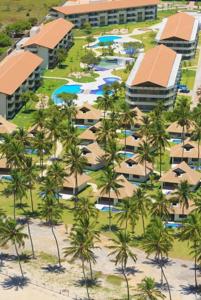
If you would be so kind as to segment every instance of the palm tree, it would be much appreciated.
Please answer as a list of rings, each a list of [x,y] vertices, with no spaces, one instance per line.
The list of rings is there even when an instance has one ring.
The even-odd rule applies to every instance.
[[[115,166],[116,165],[120,165],[121,161],[122,161],[122,157],[120,153],[119,152],[120,149],[118,145],[116,140],[114,139],[110,140],[109,139],[105,148],[105,156],[104,154],[103,159],[106,163],[108,165],[113,167],[114,170]]]
[[[43,109],[39,109],[34,113],[33,118],[33,126],[37,125],[36,126],[37,130],[40,131],[45,129],[46,123],[47,114],[47,110]]]
[[[24,275],[20,259],[20,254],[19,256],[18,248],[24,247],[25,243],[24,239],[28,238],[27,234],[23,233],[24,229],[24,226],[20,225],[18,225],[16,221],[12,219],[5,219],[4,221],[0,223],[0,245],[3,246],[8,245],[6,244],[10,243],[13,245],[14,245],[16,253],[18,260],[19,265],[22,277],[24,277]]]
[[[76,220],[77,219],[82,219],[84,215],[85,216],[88,218],[90,218],[92,217],[97,219],[98,215],[98,211],[99,212],[94,205],[94,203],[90,202],[90,200],[86,197],[83,196],[78,198],[79,200],[77,204],[77,210],[74,211]]]
[[[66,257],[71,256],[73,261],[77,260],[77,259],[81,260],[83,276],[87,293],[87,299],[90,299],[88,285],[85,268],[85,263],[91,261],[96,262],[96,259],[92,249],[92,244],[90,239],[86,237],[85,230],[80,226],[78,227],[74,227],[73,231],[71,232],[70,239],[70,244],[72,244],[68,247],[64,248],[64,256]]]
[[[27,157],[26,160],[26,166],[24,170],[26,179],[27,181],[27,186],[29,189],[30,195],[31,205],[32,213],[34,210],[33,195],[33,191],[34,183],[36,182],[38,173],[37,170],[37,166],[33,163],[33,159],[31,157]]]
[[[184,209],[188,209],[189,207],[189,200],[192,195],[192,193],[190,185],[189,185],[187,180],[183,180],[185,181],[181,181],[181,182],[178,186],[177,190],[176,191],[172,193],[172,197],[171,199],[179,202],[182,207],[182,214],[184,214]]]
[[[150,143],[146,142],[147,141],[142,141],[139,146],[138,150],[137,151],[137,155],[136,157],[138,162],[142,164],[144,164],[145,168],[145,178],[147,175],[147,162],[152,163],[154,159],[155,151],[155,150]]]
[[[99,187],[101,191],[101,194],[104,195],[104,194],[108,195],[109,207],[108,215],[109,225],[109,229],[111,232],[111,223],[112,219],[111,208],[111,191],[113,191],[118,197],[118,188],[120,187],[119,183],[119,179],[118,181],[117,178],[118,175],[116,174],[111,166],[107,166],[103,171],[103,173],[100,179],[101,182],[100,183]]]
[[[18,130],[13,133],[14,138],[19,142],[25,147],[28,145],[29,141],[29,136],[27,131],[23,128],[18,128]]]
[[[50,180],[50,181],[54,182],[54,187],[58,189],[57,191],[58,195],[60,190],[63,186],[63,182],[66,175],[66,173],[63,166],[60,162],[56,161],[53,161],[53,162],[50,166],[47,171],[47,175]]]
[[[185,129],[189,129],[191,123],[190,120],[191,119],[190,104],[188,98],[184,97],[183,96],[180,100],[180,101],[175,108],[174,112],[173,112],[178,123],[182,128],[182,142],[183,146],[182,153],[182,158],[183,160],[184,149],[185,131]]]
[[[148,255],[153,254],[155,254],[155,256],[158,262],[159,266],[161,270],[161,283],[162,281],[163,276],[165,280],[168,288],[169,295],[169,299],[172,300],[172,298],[169,284],[163,268],[163,261],[165,257],[168,257],[168,254],[171,249],[173,245],[173,236],[169,233],[170,231],[164,227],[164,225],[162,221],[159,217],[155,217],[148,226],[146,230],[145,235],[142,242],[142,246],[145,251]]]
[[[84,174],[83,173],[84,169],[87,163],[87,160],[85,156],[84,158],[82,151],[76,144],[72,144],[71,146],[65,154],[64,156],[64,160],[67,166],[69,169],[70,176],[72,174],[74,174],[75,178],[75,206],[77,202],[78,184],[78,175]]]
[[[198,212],[192,212],[188,217],[183,223],[183,226],[180,228],[179,239],[183,241],[188,241],[188,242],[191,246],[192,252],[191,250],[191,254],[193,254],[194,258],[194,267],[195,285],[196,290],[198,286],[197,279],[197,264],[199,252],[198,251],[198,246],[201,240],[201,225],[200,214],[196,213]]]
[[[151,133],[150,141],[154,149],[159,153],[160,169],[160,177],[162,173],[162,156],[167,146],[169,146],[169,142],[168,139],[169,137],[165,130],[164,121],[159,119],[155,121],[152,126]]]
[[[141,282],[142,283],[137,284],[137,294],[135,295],[136,299],[137,300],[155,300],[164,299],[166,298],[164,294],[159,290],[157,289],[156,284],[153,278],[149,277],[145,277]]]
[[[58,95],[61,100],[63,101],[62,112],[63,114],[70,124],[72,124],[74,118],[75,119],[76,117],[76,107],[73,101],[77,99],[77,95],[73,94],[65,93],[61,93],[63,94]]]
[[[118,231],[115,235],[116,239],[111,239],[111,240],[113,243],[113,245],[109,246],[109,250],[110,249],[113,251],[109,253],[109,256],[114,256],[115,254],[115,265],[120,265],[122,269],[122,272],[126,282],[127,290],[127,299],[129,300],[130,298],[130,293],[128,279],[126,274],[126,270],[127,266],[128,258],[131,258],[133,262],[136,262],[137,258],[138,257],[134,254],[129,246],[129,242],[131,241],[129,234],[124,232],[125,231]]]
[[[102,146],[103,144],[104,150],[107,146],[109,141],[110,141],[117,138],[117,134],[116,129],[117,131],[116,124],[109,119],[104,119],[101,121],[101,125],[98,129],[96,133],[98,143],[99,142]]]
[[[142,123],[142,124],[139,129],[138,131],[139,135],[142,135],[140,136],[145,137],[145,142],[148,142],[150,135],[150,127],[152,124],[150,123],[152,123],[150,118],[149,115],[143,115],[141,119]]]
[[[140,215],[141,215],[142,223],[143,233],[145,233],[145,223],[144,219],[147,215],[147,210],[150,205],[151,201],[151,200],[147,193],[146,194],[146,190],[139,187],[134,193],[132,197],[136,212]]]
[[[59,203],[55,203],[55,199],[47,193],[42,198],[42,202],[39,207],[41,217],[45,219],[50,227],[56,244],[57,251],[58,257],[58,262],[60,268],[61,266],[61,257],[60,253],[59,244],[54,230],[54,226],[61,218],[62,210],[60,205],[57,204]],[[56,195],[56,190],[55,193]]]
[[[15,221],[16,219],[16,201],[19,200],[20,200],[20,204],[22,204],[22,198],[26,196],[27,190],[27,182],[26,177],[23,171],[14,169],[11,173],[12,180],[7,184],[7,186],[4,191],[4,194],[8,196],[13,195],[13,217]]]
[[[114,106],[113,100],[110,94],[111,94],[110,89],[109,87],[105,86],[104,88],[104,92],[103,96],[98,97],[96,102],[97,104],[98,109],[99,109],[103,110],[104,114],[104,119],[105,121],[106,114],[109,110],[113,110],[113,104]]]
[[[124,101],[123,109],[123,113],[121,115],[120,123],[124,129],[124,142],[125,152],[126,150],[126,140],[127,136],[126,131],[127,129],[132,127],[133,126],[135,122],[134,121],[135,116],[136,118],[137,113],[131,110],[130,109],[127,103],[125,102]]]
[[[194,122],[194,130],[192,132],[192,139],[196,140],[198,143],[198,166],[200,169],[200,153],[201,137],[201,122],[199,118]]]
[[[165,194],[160,189],[156,191],[152,196],[153,201],[151,207],[151,212],[152,216],[157,216],[161,218],[161,220],[167,220],[167,218],[169,215],[169,210],[171,203],[167,198]]]
[[[62,139],[61,141],[63,145],[66,152],[68,151],[68,150],[72,145],[73,144],[78,145],[79,143],[78,137],[79,133],[78,132],[77,127],[76,127],[69,121],[68,121],[63,124],[62,123],[61,129],[61,133]]]

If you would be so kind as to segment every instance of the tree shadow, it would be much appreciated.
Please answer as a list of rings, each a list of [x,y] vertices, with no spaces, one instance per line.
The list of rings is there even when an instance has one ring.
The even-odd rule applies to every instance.
[[[7,289],[12,289],[14,288],[16,290],[22,289],[26,286],[28,285],[29,281],[30,280],[26,277],[18,276],[10,276],[10,277],[5,279],[2,283],[1,285],[3,288],[9,290]]]
[[[127,267],[125,271],[127,275],[133,275],[134,277],[135,274],[144,273],[138,269],[134,266],[132,267]],[[122,274],[122,269],[120,268],[116,268],[117,273]]]
[[[16,203],[15,207],[18,209],[23,209],[23,210],[29,207],[27,203]]]
[[[0,260],[1,262],[8,261],[18,261],[18,257],[15,255],[14,254],[0,253]],[[31,255],[29,255],[25,253],[22,253],[18,256],[20,257],[20,261],[22,261],[26,263],[27,262],[31,260],[32,259]]]
[[[43,267],[42,266],[42,270],[43,270],[48,273],[54,273],[58,274],[66,272],[65,271],[65,267],[57,265],[52,265],[48,264],[47,266]]]
[[[102,225],[101,227],[101,231],[107,232],[110,231],[109,225]],[[119,227],[117,225],[113,224],[111,226],[111,232],[115,232],[119,231]]]
[[[174,262],[168,258],[163,258],[162,261],[161,261],[156,258],[151,258],[153,259],[146,257],[148,258],[144,261],[142,262],[145,264],[157,266],[161,265],[160,264],[161,262],[163,267],[171,266],[176,263]]]
[[[87,278],[87,282],[86,280],[87,285],[89,288],[93,288],[100,287],[101,285],[101,281],[96,278],[93,279]],[[82,277],[82,279],[80,279],[75,282],[75,286],[78,287],[84,287],[85,285],[85,281]]]
[[[196,287],[194,285],[190,284],[186,285],[180,285],[180,286],[182,290],[182,294],[186,295],[190,295],[190,294],[194,295],[198,294],[201,295],[201,285],[198,286],[196,290]]]

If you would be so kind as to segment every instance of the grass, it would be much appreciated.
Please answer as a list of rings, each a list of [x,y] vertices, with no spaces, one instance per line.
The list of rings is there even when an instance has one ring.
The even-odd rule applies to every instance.
[[[168,171],[170,168],[170,160],[169,151],[167,150],[163,153],[162,158],[162,171]],[[155,162],[155,170],[158,171],[160,170],[160,160],[158,156]]]
[[[19,20],[25,20],[30,18],[31,17],[35,17],[39,20],[41,21],[48,12],[50,7],[54,6],[59,5],[64,1],[60,0],[47,0],[43,1],[39,0],[31,1],[33,0],[12,0],[14,1],[1,0],[0,3],[0,23],[4,24],[5,25],[11,23],[13,23]]]
[[[94,82],[97,77],[98,77],[100,76],[96,73],[94,72],[90,72],[92,73],[89,73],[89,75],[81,77],[82,78],[78,78],[74,76],[67,77],[69,78],[76,82],[83,83],[85,83]]]
[[[187,86],[191,91],[193,88],[196,74],[196,70],[187,69],[183,69],[182,72],[181,83],[187,85]]]
[[[155,32],[151,31],[149,32],[145,32],[147,33],[131,36],[135,39],[139,40],[143,43],[145,52],[150,49],[154,47],[156,44],[155,40],[156,34]]]
[[[37,94],[41,94],[48,95],[50,98],[52,94],[56,89],[65,84],[69,82],[66,80],[55,79],[43,78],[43,81],[41,87],[39,87],[38,91],[37,89]]]
[[[126,69],[122,69],[124,70],[113,70],[112,73],[114,76],[118,76],[123,80],[121,81],[126,82],[130,73],[130,70]]]
[[[109,275],[106,277],[106,281],[109,283],[113,285],[120,286],[123,280],[121,277],[114,275]]]
[[[44,76],[58,77],[67,78],[68,75],[73,72],[78,72],[82,71],[80,64],[81,59],[84,55],[86,51],[83,47],[86,43],[87,42],[83,39],[75,39],[75,43],[74,44],[68,52],[66,56],[66,58],[63,64],[65,65],[65,68],[59,68],[57,67],[51,70],[48,70],[44,72]]]

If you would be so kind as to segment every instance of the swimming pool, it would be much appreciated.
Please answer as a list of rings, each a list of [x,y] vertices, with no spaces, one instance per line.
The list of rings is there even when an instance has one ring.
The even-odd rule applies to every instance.
[[[101,210],[101,211],[105,212],[109,212],[109,206],[103,206]],[[120,212],[120,210],[114,207],[111,207],[111,212]]]
[[[108,77],[103,79],[105,82],[105,84],[99,85],[98,88],[90,91],[90,94],[94,94],[100,96],[104,94],[104,86],[109,85],[111,85],[115,82],[119,82],[120,80],[119,78],[115,77]],[[109,92],[112,93],[112,92],[113,91]]]
[[[135,156],[135,154],[131,152],[125,151],[120,151],[119,154],[124,158],[130,158]]]
[[[182,139],[178,138],[174,138],[170,140],[172,141],[170,142],[176,143],[174,144],[178,144],[182,143]]]
[[[24,150],[26,151],[25,152],[28,154],[33,154],[31,155],[35,154],[33,155],[37,154],[37,149],[34,149],[28,148]]]
[[[120,80],[120,78],[116,77],[107,77],[102,79],[104,80],[106,84],[112,84],[116,82],[119,82]]]
[[[1,180],[12,181],[12,176],[10,175],[3,175],[2,177],[1,175]]]
[[[57,89],[56,89],[52,95],[52,98],[55,104],[58,105],[62,105],[63,103],[63,102],[59,97],[60,94],[64,93],[75,94],[79,94],[83,92],[82,85],[77,84],[73,84],[71,85],[64,85]]]
[[[99,63],[99,64],[94,66],[94,70],[99,71],[103,71],[111,69],[115,69],[121,67],[121,65],[119,63],[118,59],[114,58],[115,59],[107,59],[106,58],[102,59]]]
[[[175,229],[180,228],[182,227],[182,224],[180,223],[169,222],[165,223],[165,228],[172,228],[174,229],[177,228]]]
[[[79,124],[75,126],[76,128],[81,129],[87,129],[91,126],[87,125],[85,125]]]
[[[123,134],[127,133],[125,134],[128,136],[133,134],[133,131],[131,130],[125,130],[127,131],[123,131]]]
[[[95,44],[89,47],[92,48],[96,48],[103,45],[100,44],[106,44],[104,45],[103,46],[109,46],[107,45],[112,44],[116,41],[122,38],[121,36],[109,35],[104,35],[106,36],[102,36],[98,38],[98,42]]]

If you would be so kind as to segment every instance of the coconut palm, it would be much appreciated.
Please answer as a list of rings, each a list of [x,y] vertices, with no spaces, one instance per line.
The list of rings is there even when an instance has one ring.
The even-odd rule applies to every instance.
[[[152,195],[152,199],[153,201],[151,207],[151,212],[152,216],[157,216],[161,218],[163,220],[167,220],[167,218],[169,215],[169,210],[171,203],[167,198],[167,196],[159,189],[160,190],[156,190],[156,192]]]
[[[140,188],[140,186],[134,193],[132,198],[135,208],[136,213],[137,213],[141,216],[142,222],[143,233],[145,233],[145,223],[144,219],[147,215],[147,210],[151,203],[151,200],[146,191],[144,188]]]
[[[84,280],[87,293],[87,299],[90,299],[87,278],[86,276],[85,263],[89,262],[89,260],[93,262],[94,264],[96,261],[95,254],[93,253],[92,244],[90,239],[86,237],[85,231],[80,225],[79,227],[75,227],[71,233],[70,238],[70,246],[64,248],[64,256],[66,257],[70,256],[73,262],[74,261],[78,259],[81,261]]]
[[[200,153],[201,137],[201,123],[200,118],[197,118],[193,125],[194,125],[194,130],[192,132],[192,136],[191,136],[194,141],[195,139],[198,143],[198,166],[200,169]]]
[[[103,119],[100,126],[97,130],[96,134],[97,138],[97,141],[105,148],[106,148],[108,141],[112,140],[117,138],[117,131],[116,133],[117,128],[115,123],[110,120],[112,119]]]
[[[40,131],[45,129],[46,125],[47,112],[47,110],[43,109],[40,109],[36,110],[36,111],[33,116],[33,126],[36,126],[37,130]]]
[[[118,198],[119,191],[118,193],[118,189],[120,186],[120,182],[117,178],[118,175],[116,174],[111,166],[107,166],[103,171],[103,173],[100,179],[100,183],[99,187],[101,191],[101,194],[104,195],[104,194],[108,195],[109,207],[108,213],[109,227],[110,232],[111,230],[111,223],[112,219],[111,208],[111,191],[113,191],[117,196]]]
[[[183,226],[180,228],[179,239],[183,241],[188,241],[189,244],[192,250],[191,253],[194,257],[194,267],[195,285],[196,290],[198,286],[197,277],[197,265],[199,252],[198,251],[198,246],[201,240],[201,225],[200,214],[196,213],[198,212],[192,212],[188,217],[183,223]]]
[[[104,92],[103,96],[98,97],[96,102],[97,104],[98,109],[104,110],[103,111],[104,115],[104,119],[105,121],[106,114],[109,110],[113,110],[113,104],[114,106],[113,100],[111,96],[111,92],[109,87],[106,84],[103,90],[104,90]]]
[[[63,123],[61,127],[61,137],[62,137],[61,141],[66,152],[67,152],[70,147],[74,144],[78,145],[79,143],[78,137],[79,133],[78,132],[77,127],[75,127],[70,121],[66,121],[68,122]]]
[[[150,143],[146,142],[147,141],[142,141],[140,144],[138,150],[137,148],[137,153],[136,158],[139,163],[144,164],[145,170],[145,178],[147,175],[147,162],[152,163],[153,163],[155,154],[155,150]]]
[[[130,296],[130,292],[128,280],[126,273],[127,264],[129,257],[134,263],[137,261],[137,257],[133,252],[129,245],[130,240],[131,242],[130,236],[127,232],[126,234],[125,231],[121,231],[121,230],[116,233],[115,234],[115,239],[111,239],[113,245],[109,246],[109,249],[113,250],[109,253],[109,256],[115,256],[114,262],[115,260],[115,265],[120,265],[122,270],[122,272],[126,282],[127,292],[127,298],[128,300],[131,299]]]
[[[20,254],[19,256],[18,248],[24,247],[25,243],[25,239],[28,238],[28,235],[23,232],[24,230],[24,226],[20,225],[19,226],[15,220],[8,218],[10,219],[5,219],[4,221],[0,223],[0,244],[2,247],[5,246],[10,243],[13,245],[14,245],[16,253],[18,260],[19,265],[22,277],[24,277],[24,275],[20,259]]]
[[[24,170],[27,183],[27,186],[29,190],[30,194],[31,205],[32,213],[34,210],[33,191],[34,185],[36,182],[38,174],[37,166],[33,163],[33,159],[31,157],[27,157],[26,160],[26,165]]]
[[[191,116],[189,99],[185,97],[182,97],[179,102],[175,108],[174,112],[173,112],[176,119],[178,123],[182,128],[182,145],[183,143],[182,152],[182,158],[183,160],[184,148],[184,143],[186,132],[184,131],[190,129],[191,121],[190,122]]]
[[[79,175],[83,174],[85,166],[86,166],[87,162],[87,160],[85,156],[84,158],[82,151],[76,144],[72,144],[71,146],[65,154],[64,156],[64,160],[68,169],[70,175],[73,174],[74,174],[75,178],[75,206],[77,202],[78,184],[78,175]]]
[[[113,167],[114,170],[115,166],[116,165],[120,165],[121,161],[122,161],[122,157],[120,153],[119,152],[121,148],[118,146],[117,141],[118,140],[113,139],[112,140],[108,140],[107,144],[105,148],[105,156],[104,154],[103,159],[106,163],[108,165]]]
[[[74,119],[76,118],[76,107],[74,103],[75,99],[76,101],[78,96],[76,94],[62,93],[58,95],[61,100],[63,101],[62,112],[64,116],[68,121],[71,125],[73,120]]]
[[[161,219],[159,217],[155,217],[150,223],[147,228],[142,242],[142,246],[145,251],[148,255],[153,254],[155,254],[155,256],[159,265],[161,272],[161,282],[164,277],[168,288],[169,298],[171,300],[172,300],[172,298],[169,283],[167,279],[166,275],[164,271],[163,262],[164,258],[169,256],[168,255],[169,251],[172,249],[173,243],[173,236],[171,235],[169,230],[165,228],[163,223]]]
[[[144,137],[146,142],[148,142],[150,135],[150,129],[151,123],[152,125],[151,119],[149,115],[143,115],[141,119],[142,123],[142,124],[139,129],[138,132],[140,136]]]
[[[25,173],[21,170],[17,170],[15,169],[10,173],[11,175],[12,180],[9,181],[6,188],[5,187],[4,194],[7,196],[13,196],[13,217],[15,221],[16,219],[16,203],[19,199],[21,207],[22,205],[22,198],[26,197],[27,193],[27,182]]]
[[[135,121],[134,120],[135,116],[136,118],[137,113],[131,110],[126,102],[124,102],[123,108],[123,112],[120,117],[120,123],[121,125],[124,129],[124,142],[125,152],[126,150],[126,142],[127,134],[126,130],[131,127],[134,126]]]
[[[149,277],[145,277],[141,282],[142,283],[137,284],[137,294],[135,294],[136,300],[155,300],[164,299],[166,298],[164,294],[158,289],[157,290],[156,284],[153,278]]]
[[[54,182],[54,187],[58,189],[57,192],[59,195],[59,192],[63,186],[63,182],[66,175],[66,173],[63,166],[60,162],[56,161],[53,161],[53,162],[50,166],[47,171],[47,175],[50,180],[50,181]]]
[[[93,203],[87,198],[90,196],[86,197],[83,196],[78,198],[78,200],[79,200],[77,204],[77,210],[74,211],[76,220],[77,219],[82,219],[83,217],[84,216],[88,216],[86,217],[90,218],[92,217],[97,219],[98,215],[98,210],[95,208],[94,203]]]
[[[189,207],[189,200],[192,196],[192,193],[191,188],[187,181],[188,180],[183,180],[185,181],[181,181],[181,182],[178,186],[176,191],[172,193],[172,200],[175,201],[179,202],[182,208],[182,214],[184,214],[184,209],[188,209]]]

